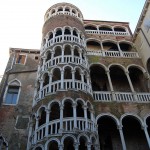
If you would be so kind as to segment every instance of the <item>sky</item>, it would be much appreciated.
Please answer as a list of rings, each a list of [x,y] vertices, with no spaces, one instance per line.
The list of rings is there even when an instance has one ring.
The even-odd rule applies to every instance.
[[[44,21],[44,15],[47,9],[54,4],[61,2],[66,2],[71,3],[78,7],[81,11],[84,17],[84,19],[93,20],[119,21],[125,22],[129,22],[132,32],[134,32],[135,28],[143,7],[146,0],[64,0],[66,1],[58,0],[1,0],[0,5],[0,76],[3,75],[9,56],[9,48],[19,48],[36,49],[40,49],[42,34],[42,28]]]

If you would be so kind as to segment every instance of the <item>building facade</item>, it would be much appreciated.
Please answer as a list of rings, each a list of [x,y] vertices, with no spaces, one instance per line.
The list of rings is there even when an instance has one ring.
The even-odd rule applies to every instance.
[[[150,99],[149,72],[144,62],[148,57],[143,50],[139,52],[138,42],[133,43],[137,38],[137,33],[133,36],[129,27],[129,23],[125,22],[102,21],[96,20],[84,20],[82,13],[76,6],[68,3],[59,3],[50,7],[45,13],[42,34],[42,42],[40,50],[35,50],[10,48],[10,58],[2,81],[1,88],[0,127],[0,149],[26,150],[121,150],[150,150]],[[148,0],[144,7],[147,8]]]

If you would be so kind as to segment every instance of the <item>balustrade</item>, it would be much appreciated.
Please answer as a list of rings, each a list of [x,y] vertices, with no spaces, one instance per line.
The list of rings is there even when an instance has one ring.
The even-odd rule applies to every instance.
[[[63,84],[63,88],[61,88],[61,80],[53,82],[49,85],[49,84],[45,86],[40,90],[42,91],[37,92],[37,95],[35,96],[35,100],[38,101],[43,98],[47,95],[49,94],[53,94],[57,91],[62,90],[74,89],[86,92],[89,92],[91,95],[92,91],[87,83],[83,82],[82,82],[79,80],[72,81],[72,79],[67,79],[67,80],[65,79],[62,84]]]
[[[69,42],[71,42],[72,44],[72,42],[76,43],[85,47],[85,44],[83,40],[78,38],[77,36],[71,35],[66,35],[62,36],[64,35],[58,35],[60,36],[55,36],[54,39],[51,39],[45,43],[45,45],[41,48],[41,52],[42,52],[49,47],[56,43]]]
[[[136,102],[145,103],[149,103],[150,101],[150,93],[136,93],[137,99],[135,99],[134,94],[130,92],[114,92],[115,100],[115,101],[122,102]],[[113,101],[113,97],[111,93],[112,92],[108,92],[100,91],[101,92],[95,91],[97,92],[93,92],[93,96],[94,100],[98,101],[107,102],[111,102]]]
[[[93,55],[107,57],[117,57],[132,58],[139,58],[139,56],[137,52],[122,52],[122,57],[119,51],[105,51],[97,50],[99,51],[93,50],[88,50],[87,53],[87,55]]]
[[[35,130],[31,136],[32,145],[33,144],[37,144],[35,143],[41,140],[43,140],[44,137],[49,136],[56,135],[54,136],[61,134],[59,133],[60,125],[60,120],[58,119],[51,121],[50,122],[46,124],[46,123],[41,126],[36,130]],[[63,133],[74,133],[74,127],[75,129],[74,122],[74,118],[72,117],[66,117],[68,118],[63,118]],[[82,117],[77,117],[77,125],[76,130],[77,128],[79,132],[83,132],[83,131],[87,130],[86,127],[86,119]],[[88,120],[88,131],[92,131],[91,132],[95,131],[95,128],[92,127],[95,127],[94,121],[93,123],[89,118]],[[48,133],[46,133],[46,128],[48,125]],[[36,139],[34,142],[35,137],[33,136],[37,135],[36,138]]]
[[[123,36],[129,36],[129,33],[127,32],[111,31],[97,30],[85,30],[87,34],[97,34],[108,35],[106,34],[110,35]]]
[[[73,16],[80,20],[81,22],[82,20],[82,18],[78,17],[78,15],[68,11],[60,11],[52,14],[51,15],[49,18],[46,19],[48,19],[54,16],[66,14],[65,15]]]
[[[53,58],[49,60],[42,66],[41,67],[39,70],[41,73],[41,71],[45,71],[46,70],[52,66],[56,66],[58,64],[62,63],[66,64],[71,63],[78,65],[80,65],[84,67],[87,67],[87,62],[83,59],[77,56],[73,56],[73,57],[70,55],[64,55],[62,59],[62,56],[58,56]]]

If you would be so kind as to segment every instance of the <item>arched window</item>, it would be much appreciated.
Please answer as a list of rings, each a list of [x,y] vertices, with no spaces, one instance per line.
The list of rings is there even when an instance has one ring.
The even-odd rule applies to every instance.
[[[71,137],[66,137],[64,141],[64,150],[74,150],[74,139]]]
[[[69,29],[67,27],[64,32],[64,35],[71,35],[71,33]]]
[[[48,41],[52,39],[53,39],[53,33],[51,33],[53,32],[49,33],[49,36]]]
[[[50,110],[50,116],[49,120],[52,121],[56,119],[59,119],[60,117],[60,108],[58,103],[57,102],[53,102],[51,105],[51,110],[50,108],[51,112]]]
[[[70,100],[66,100],[64,103],[63,116],[66,117],[73,117],[73,111],[72,102]]]
[[[60,69],[56,68],[53,70],[52,82],[56,81],[61,80],[61,74]]]
[[[76,106],[77,112],[77,117],[84,117],[84,115],[83,102],[81,101],[77,101],[77,108]]]
[[[59,28],[56,32],[55,36],[57,37],[58,36],[62,35],[62,30],[60,29]]]
[[[57,142],[53,140],[53,141],[50,142],[48,148],[48,150],[59,150],[58,143]]]
[[[46,62],[51,59],[51,52],[49,50],[46,54]]]
[[[46,123],[46,112],[44,107],[42,107],[39,112],[39,126],[40,126]]]
[[[64,79],[72,79],[72,74],[71,67],[67,66],[66,68],[65,66],[64,75]]]
[[[7,87],[5,92],[5,96],[4,101],[5,99],[4,103],[6,104],[13,105],[17,104],[19,98],[20,90],[20,86],[21,86],[19,81],[18,80],[15,80],[11,81],[9,84],[8,82],[8,87]]]
[[[48,73],[45,73],[43,77],[43,82],[44,80],[43,84],[43,87],[49,84],[49,77]]]

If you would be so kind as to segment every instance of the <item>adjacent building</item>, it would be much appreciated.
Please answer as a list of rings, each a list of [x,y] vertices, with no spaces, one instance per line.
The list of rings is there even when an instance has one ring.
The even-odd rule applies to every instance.
[[[150,32],[148,26],[149,12],[149,0],[147,0],[145,4],[137,26],[134,35],[131,33],[128,22],[101,21],[99,20],[85,20],[81,11],[74,5],[67,3],[59,3],[52,6],[46,11],[44,18],[44,23],[42,31],[42,42],[40,50],[16,48],[10,48],[10,58],[1,84],[0,91],[1,102],[0,111],[0,149],[26,150],[122,150],[150,150],[150,97],[149,72],[150,68],[149,57],[150,50],[149,43],[149,36]]]

